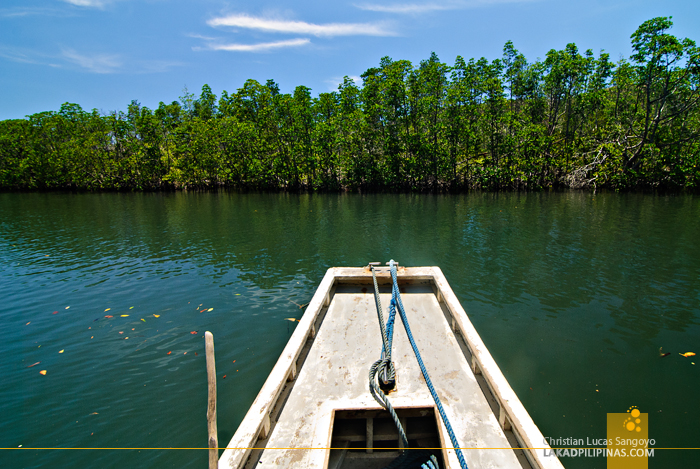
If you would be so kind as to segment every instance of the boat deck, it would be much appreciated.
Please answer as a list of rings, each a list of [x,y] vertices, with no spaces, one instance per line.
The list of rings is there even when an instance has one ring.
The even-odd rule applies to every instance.
[[[306,448],[330,448],[332,419],[336,410],[380,408],[368,390],[368,369],[380,356],[382,345],[372,289],[346,286],[336,290],[325,318],[287,402],[267,443],[267,447],[291,449],[266,449],[261,456],[258,468],[287,467],[324,467],[330,455],[330,451]],[[471,449],[464,451],[470,468],[511,468],[520,466],[512,450],[494,450],[477,448],[511,448],[509,443],[480,388],[430,286],[406,286],[402,298],[412,332],[460,444]],[[389,395],[394,408],[434,408],[434,403],[397,314],[393,348],[393,358],[397,374],[397,390]],[[389,291],[380,295],[383,311],[387,314],[391,295]],[[448,455],[452,467],[460,467],[453,450]],[[450,446],[446,431],[441,425],[443,438]]]
[[[368,371],[381,354],[381,334],[376,313],[371,275],[366,268],[329,270],[289,343],[253,405],[219,461],[219,467],[251,468],[294,467],[342,469],[383,467],[399,454],[401,444],[393,422],[368,391]],[[400,269],[399,278],[402,299],[412,332],[470,469],[503,468],[563,468],[556,457],[542,458],[542,451],[518,449],[532,447],[538,437],[537,447],[543,447],[541,434],[503,377],[438,269],[434,268]],[[388,395],[408,433],[409,447],[433,447],[442,467],[460,468],[452,445],[424,380],[398,313],[394,329],[393,356],[397,377],[397,388]],[[386,319],[391,296],[387,273],[381,277],[380,299]]]

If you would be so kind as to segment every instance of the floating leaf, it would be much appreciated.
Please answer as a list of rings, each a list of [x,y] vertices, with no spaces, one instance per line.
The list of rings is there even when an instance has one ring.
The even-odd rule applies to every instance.
[[[146,322],[145,319],[141,318],[141,321]]]
[[[113,316],[111,315],[107,315],[103,317],[107,318],[113,318]]]
[[[169,353],[168,351],[166,355],[170,355],[172,352],[173,351],[169,351]]]
[[[213,311],[214,308],[210,308],[206,311],[210,312]]]
[[[159,315],[153,314],[154,317],[158,318],[161,316]]]
[[[678,353],[682,356],[687,357],[695,356],[697,354],[693,352],[687,352],[685,353]]]
[[[108,308],[103,311],[105,312],[112,310],[110,309],[112,308]]]
[[[64,349],[63,349],[58,352],[59,354],[64,353]]]
[[[197,331],[191,331],[190,334],[195,335],[199,332]]]
[[[41,363],[42,362],[37,362],[31,365],[27,366],[27,368],[30,368],[35,366]]]
[[[292,321],[292,322],[299,321],[298,319],[294,318],[284,318],[285,320]]]
[[[122,314],[121,317],[128,317],[129,315]]]
[[[46,375],[47,374],[47,370],[41,370],[39,373],[42,375]]]

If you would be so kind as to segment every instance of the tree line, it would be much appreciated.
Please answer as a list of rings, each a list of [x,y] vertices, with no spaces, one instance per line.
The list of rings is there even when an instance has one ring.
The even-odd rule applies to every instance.
[[[415,66],[406,60],[381,59],[379,65],[364,72],[361,85],[346,77],[336,91],[312,96],[310,87],[298,86],[291,95],[283,93],[272,79],[263,84],[250,79],[232,95],[224,91],[218,99],[207,84],[198,96],[185,91],[179,100],[150,109],[133,100],[126,112],[86,112],[78,104],[65,103],[58,112],[42,112],[18,119],[0,121],[0,189],[140,190],[219,187],[297,190],[468,190],[540,190],[544,188],[594,188],[696,190],[700,185],[700,50],[691,39],[679,39],[670,34],[671,18],[659,17],[644,22],[631,37],[634,55],[614,63],[606,52],[580,51],[574,43],[547,53],[545,58],[531,63],[507,41],[498,60],[456,58],[453,66],[441,62],[435,53]]]

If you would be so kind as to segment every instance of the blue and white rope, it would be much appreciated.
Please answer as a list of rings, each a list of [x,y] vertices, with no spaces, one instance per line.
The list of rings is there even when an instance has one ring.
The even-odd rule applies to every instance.
[[[390,269],[392,281],[392,298],[390,306],[390,314],[394,305],[398,306],[398,310],[409,340],[424,378],[447,430],[452,444],[462,469],[469,469],[460,448],[457,439],[437,393],[433,385],[411,332],[408,321],[401,299],[397,279],[397,270],[395,262],[391,259],[390,264]]]

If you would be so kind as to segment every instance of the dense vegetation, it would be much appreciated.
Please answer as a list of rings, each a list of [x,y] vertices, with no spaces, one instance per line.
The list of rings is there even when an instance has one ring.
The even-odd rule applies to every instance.
[[[135,189],[228,187],[270,189],[324,189],[423,190],[580,188],[584,187],[692,189],[700,188],[700,51],[693,41],[670,36],[671,18],[655,18],[642,24],[631,37],[635,54],[614,64],[603,51],[596,58],[590,49],[582,54],[574,44],[547,53],[545,60],[530,63],[508,41],[502,58],[493,61],[457,58],[453,67],[441,62],[435,54],[415,67],[409,61],[386,58],[362,75],[363,87],[346,78],[337,91],[312,97],[310,88],[298,86],[292,94],[283,94],[272,79],[264,85],[250,79],[235,94],[222,93],[218,100],[206,84],[198,97],[186,92],[179,100],[152,110],[133,101],[126,112],[86,112],[77,104],[65,103],[58,112],[42,112],[23,119],[0,121],[0,189]]]

